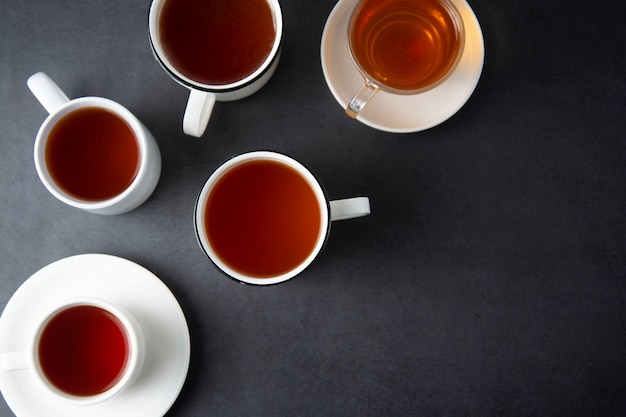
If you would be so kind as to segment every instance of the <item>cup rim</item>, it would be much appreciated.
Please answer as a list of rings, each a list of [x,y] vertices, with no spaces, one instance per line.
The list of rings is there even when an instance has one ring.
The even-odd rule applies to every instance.
[[[85,210],[95,210],[112,207],[129,197],[143,180],[147,173],[148,168],[147,151],[148,146],[146,134],[140,121],[127,109],[122,105],[105,97],[86,96],[70,100],[54,113],[49,115],[44,121],[37,134],[34,149],[34,156],[36,169],[40,179],[51,194],[61,201],[71,206]],[[134,179],[126,189],[117,195],[108,199],[94,201],[84,200],[66,193],[62,188],[58,186],[50,174],[45,159],[45,149],[51,131],[58,121],[76,109],[94,107],[104,109],[113,113],[125,122],[133,133],[139,149],[140,164]]]
[[[365,81],[379,89],[393,94],[404,95],[412,95],[426,92],[435,88],[444,82],[454,72],[458,65],[464,52],[466,39],[465,26],[461,13],[452,0],[435,0],[444,6],[455,23],[460,40],[460,44],[457,50],[454,61],[448,70],[435,82],[420,88],[410,90],[400,89],[388,86],[371,75],[360,65],[353,52],[352,42],[350,34],[353,21],[361,4],[366,0],[358,0],[351,12],[346,31],[349,54],[352,62]]]
[[[29,358],[33,370],[36,375],[36,379],[55,395],[72,404],[81,406],[99,403],[111,398],[127,388],[135,379],[140,372],[145,354],[145,344],[142,331],[137,321],[129,312],[118,306],[101,299],[92,297],[76,297],[65,300],[54,307],[40,320],[29,346],[30,351]],[[57,315],[63,311],[76,306],[95,306],[108,312],[121,322],[127,335],[129,347],[129,354],[121,378],[112,386],[104,392],[87,396],[78,396],[67,393],[57,388],[45,375],[40,365],[38,351],[41,336],[48,323]]]
[[[278,0],[266,0],[272,10],[276,30],[276,36],[271,50],[263,63],[251,73],[242,79],[229,84],[207,84],[196,81],[184,75],[179,71],[175,67],[168,59],[160,43],[158,32],[158,20],[162,7],[166,0],[153,0],[150,7],[148,19],[149,30],[148,31],[149,39],[152,51],[156,59],[165,71],[176,81],[185,87],[202,91],[216,93],[226,93],[239,90],[253,84],[271,69],[273,65],[279,58],[283,40],[284,25],[281,7]]]
[[[194,227],[197,241],[201,249],[209,261],[221,272],[228,277],[239,283],[263,286],[278,284],[289,280],[304,271],[318,256],[328,240],[331,225],[330,216],[330,203],[326,192],[321,183],[311,170],[298,161],[284,154],[273,151],[251,151],[233,157],[220,164],[210,175],[203,185],[196,199],[194,210]],[[214,185],[224,174],[234,167],[252,160],[270,160],[279,162],[297,170],[305,179],[314,191],[318,201],[321,213],[321,221],[320,232],[314,248],[304,261],[290,271],[276,276],[259,278],[246,275],[233,269],[219,259],[217,255],[212,249],[205,231],[204,220],[204,215],[207,199]]]

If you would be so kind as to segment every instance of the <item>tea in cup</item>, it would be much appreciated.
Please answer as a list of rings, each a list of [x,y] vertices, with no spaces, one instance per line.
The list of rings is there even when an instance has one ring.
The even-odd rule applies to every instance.
[[[161,169],[161,155],[156,141],[144,125],[128,110],[114,101],[99,97],[85,97],[69,100],[60,88],[44,73],[40,72],[28,78],[28,86],[49,114],[39,130],[35,141],[34,156],[37,173],[48,191],[61,201],[71,206],[99,214],[119,214],[127,212],[139,206],[152,194],[159,180]]]
[[[57,399],[70,405],[92,405],[106,401],[129,387],[140,372],[145,357],[145,344],[142,331],[138,323],[130,313],[101,299],[93,298],[73,298],[65,301],[52,309],[40,319],[30,339],[29,344],[23,351],[0,353],[0,372],[31,371],[35,380]]]
[[[203,251],[219,270],[238,282],[259,285],[275,284],[288,280],[304,270],[319,254],[329,234],[331,221],[365,216],[371,212],[368,197],[360,197],[329,201],[320,183],[308,169],[290,157],[276,152],[257,151],[240,155],[229,160],[216,169],[206,182],[197,199],[195,210],[195,225],[197,238]]]
[[[463,19],[451,0],[361,0],[357,4],[350,18],[348,29],[349,50],[354,64],[365,79],[363,84],[350,101],[345,112],[351,117],[355,118],[359,112],[380,90],[395,94],[406,95],[418,94],[434,88],[444,82],[457,66],[462,54],[465,37]]]
[[[229,101],[241,99],[254,93],[267,83],[277,67],[282,40],[283,26],[282,15],[278,0],[153,0],[150,8],[149,21],[150,42],[156,58],[169,75],[176,81],[190,89],[190,93],[183,119],[183,131],[188,135],[200,137],[206,129],[215,101]]]

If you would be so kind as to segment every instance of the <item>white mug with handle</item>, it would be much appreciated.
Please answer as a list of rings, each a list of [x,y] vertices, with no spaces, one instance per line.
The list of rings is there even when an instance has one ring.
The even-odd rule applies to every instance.
[[[168,45],[168,24],[163,22],[165,16],[170,16],[179,12],[184,13],[187,26],[201,28],[218,24],[217,20],[237,20],[243,16],[228,12],[215,17],[217,21],[203,22],[208,17],[200,10],[190,9],[197,4],[210,9],[214,4],[220,13],[228,7],[229,0],[213,0],[207,3],[199,2],[187,4],[180,2],[174,5],[171,0],[153,0],[150,8],[149,19],[149,31],[151,47],[157,60],[170,77],[190,90],[183,120],[183,132],[188,135],[198,137],[204,134],[216,101],[233,101],[247,97],[256,92],[267,83],[275,71],[280,57],[283,33],[283,22],[281,9],[278,0],[261,0],[257,4],[266,5],[268,13],[268,25],[273,26],[270,43],[266,44],[267,50],[263,59],[252,66],[243,74],[235,75],[223,81],[211,81],[207,79],[208,75],[188,70],[185,61],[213,53],[205,47],[208,41],[204,36],[194,33],[183,46]],[[238,48],[231,57],[219,56],[210,56],[210,62],[202,67],[203,72],[211,72],[213,66],[250,55],[250,48],[259,48],[256,44],[251,43],[246,45],[234,44],[232,49]],[[220,43],[230,42],[243,28],[236,24],[231,24],[216,32],[221,37],[209,41]],[[253,21],[263,19],[257,10],[245,11]],[[254,40],[258,34],[243,35],[239,42]],[[171,30],[173,38],[182,38],[185,31]],[[179,49],[190,51],[184,54]],[[244,24],[250,24],[246,19]],[[238,5],[235,9],[241,9]]]
[[[294,277],[307,268],[320,254],[328,238],[332,222],[370,215],[370,199],[364,196],[330,200],[320,182],[309,169],[289,156],[271,151],[255,151],[239,155],[223,163],[209,177],[198,196],[195,209],[195,222],[196,234],[200,247],[211,262],[227,276],[241,283],[256,285],[268,285],[282,283]]]
[[[66,204],[92,213],[108,215],[125,213],[136,208],[147,200],[156,188],[161,172],[161,155],[156,140],[144,125],[127,109],[119,103],[100,97],[82,97],[70,100],[67,96],[49,76],[39,71],[28,79],[27,86],[49,114],[41,126],[35,139],[34,154],[36,170],[41,180],[50,193]],[[113,125],[122,130],[105,134],[89,121],[96,120],[103,121],[106,132]],[[69,129],[79,138],[78,142],[61,144],[69,134],[58,129]],[[129,148],[136,154],[136,159],[125,164]],[[64,171],[63,176],[55,174],[55,166],[61,166]],[[102,186],[108,190],[99,195],[95,190]],[[81,180],[80,191],[71,182]],[[112,178],[118,179],[121,183],[114,187]],[[51,141],[55,143],[54,148],[59,150],[52,154]],[[126,148],[117,148],[124,141]],[[106,153],[108,159],[101,158]],[[95,147],[88,150],[89,145]]]

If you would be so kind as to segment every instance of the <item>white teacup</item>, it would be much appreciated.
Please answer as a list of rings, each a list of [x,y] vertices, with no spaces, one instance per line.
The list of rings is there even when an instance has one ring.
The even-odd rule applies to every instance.
[[[83,97],[70,100],[60,88],[42,71],[31,76],[27,83],[32,92],[49,114],[39,130],[35,141],[34,156],[37,173],[48,191],[61,201],[71,206],[93,213],[109,215],[124,213],[134,209],[147,200],[157,185],[161,171],[161,156],[157,142],[145,126],[125,107],[109,99],[98,97]],[[93,126],[99,126],[109,132],[104,134],[102,130]]]
[[[276,152],[256,151],[234,157],[217,168],[205,183],[197,199],[195,210],[195,225],[197,238],[203,251],[216,267],[230,277],[242,283],[261,285],[277,284],[290,279],[308,267],[320,253],[329,235],[331,221],[360,217],[370,214],[370,205],[368,197],[358,197],[330,201],[320,183],[308,169],[290,157]]]
[[[52,308],[40,318],[25,349],[21,351],[0,353],[0,372],[31,372],[36,382],[57,399],[70,405],[85,406],[100,403],[113,397],[129,387],[141,371],[145,354],[145,343],[140,326],[130,313],[101,299],[85,297],[69,299]]]
[[[255,9],[245,10],[228,0],[211,0],[207,2],[192,2],[188,4],[180,0],[174,5],[174,0],[153,0],[150,8],[149,21],[150,42],[156,58],[168,74],[177,82],[190,89],[189,96],[183,119],[183,131],[188,135],[201,137],[206,129],[215,101],[230,101],[242,99],[256,92],[269,81],[278,64],[281,49],[283,30],[282,12],[278,0],[256,0]],[[244,60],[249,56],[255,55],[257,50],[263,51],[256,61],[231,73],[220,69],[221,78],[213,73],[218,65]],[[177,22],[173,15],[183,11],[181,27],[171,28],[167,22]],[[188,61],[197,59],[204,60],[197,70],[191,70]],[[260,33],[262,28],[249,28],[266,21],[264,29],[270,28],[270,33]],[[227,52],[208,44],[230,45]],[[255,43],[260,37],[266,40],[262,48]],[[234,11],[223,12],[234,5]],[[173,44],[171,38],[182,43]],[[203,9],[193,9],[201,4]],[[224,56],[226,52],[233,56]],[[189,31],[189,38],[184,38]],[[214,11],[213,6],[218,6]]]

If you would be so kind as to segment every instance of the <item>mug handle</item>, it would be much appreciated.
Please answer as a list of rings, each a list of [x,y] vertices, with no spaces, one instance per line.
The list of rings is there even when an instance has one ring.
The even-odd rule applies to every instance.
[[[350,198],[330,201],[330,217],[331,221],[348,219],[360,217],[368,215],[371,213],[370,206],[370,202],[368,197],[353,197],[355,198]]]
[[[39,72],[32,75],[27,81],[27,85],[33,94],[49,114],[53,114],[54,113],[65,104],[70,101],[68,97],[48,75],[43,72]]]
[[[349,102],[345,110],[347,115],[352,118],[356,118],[358,114],[373,97],[377,94],[379,90],[378,86],[377,86],[368,80],[365,81]]]
[[[198,137],[202,136],[205,131],[208,124],[211,113],[217,97],[212,93],[191,89],[188,100],[183,119],[183,130],[185,134],[192,136]]]
[[[11,371],[15,370],[28,369],[29,367],[26,351],[19,351],[17,352],[12,352],[0,354],[0,371]]]

